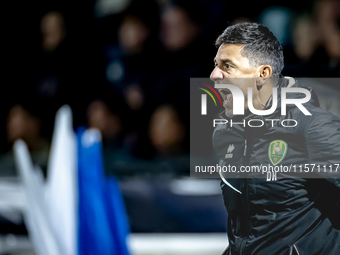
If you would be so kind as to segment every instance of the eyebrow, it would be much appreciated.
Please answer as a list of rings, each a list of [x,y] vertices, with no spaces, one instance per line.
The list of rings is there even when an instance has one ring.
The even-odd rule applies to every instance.
[[[237,67],[237,65],[231,60],[227,58],[225,59],[221,59],[220,57],[220,61],[232,64],[233,66]],[[217,62],[215,57],[214,59],[214,63],[216,63]]]

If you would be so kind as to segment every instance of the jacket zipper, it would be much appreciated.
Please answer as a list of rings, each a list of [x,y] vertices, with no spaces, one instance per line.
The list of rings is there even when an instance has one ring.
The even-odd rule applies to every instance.
[[[249,235],[248,230],[248,195],[247,184],[247,180],[245,177],[242,181],[242,191],[244,195],[243,204],[246,213],[245,230],[246,230],[244,239],[242,241],[240,250],[240,254],[242,254],[246,244],[247,236]],[[245,167],[248,163],[248,157],[247,152],[248,148],[247,143],[247,139],[245,139],[244,153],[245,161]]]
[[[247,138],[245,141],[244,154],[244,156],[248,156],[246,155],[247,153]]]

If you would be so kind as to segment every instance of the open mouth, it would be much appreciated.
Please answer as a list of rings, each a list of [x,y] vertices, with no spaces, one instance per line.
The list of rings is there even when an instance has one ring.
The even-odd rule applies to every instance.
[[[221,94],[225,102],[223,103],[225,103],[231,100],[232,99],[232,95],[230,90],[226,89],[219,89],[219,91]]]

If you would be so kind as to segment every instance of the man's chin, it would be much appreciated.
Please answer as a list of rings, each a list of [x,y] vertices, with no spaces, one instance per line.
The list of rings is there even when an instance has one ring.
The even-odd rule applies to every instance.
[[[228,118],[232,118],[233,116],[233,110],[228,108],[225,108],[225,114]]]

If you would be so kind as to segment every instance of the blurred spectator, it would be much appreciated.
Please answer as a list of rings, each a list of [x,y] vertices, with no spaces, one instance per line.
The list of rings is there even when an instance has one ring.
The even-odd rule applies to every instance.
[[[123,20],[118,32],[119,36],[118,35],[120,45],[122,50],[126,55],[130,55],[137,54],[142,52],[145,46],[145,44],[150,34],[150,29],[141,19],[136,16],[132,15],[127,15]]]
[[[340,2],[335,0],[320,0],[316,5],[316,31],[318,34],[318,44],[324,49],[327,60],[324,64],[332,69],[340,64],[340,24],[339,22],[340,18]]]
[[[26,110],[20,105],[14,105],[9,111],[7,122],[7,131],[8,143],[13,144],[15,140],[20,139],[24,140],[28,147],[30,151],[38,151],[46,147],[46,141],[40,136],[41,132],[41,122],[38,117],[33,115]]]
[[[297,20],[294,33],[294,46],[295,52],[300,61],[299,69],[295,65],[295,71],[300,76],[308,76],[312,77],[316,75],[318,77],[336,77],[339,75],[340,67],[340,26],[339,22],[340,18],[340,2],[331,0],[320,0],[315,2],[313,15],[306,15],[298,17]]]
[[[306,62],[310,59],[315,49],[316,45],[316,35],[313,30],[313,24],[311,19],[307,16],[303,16],[298,19],[295,27],[294,36],[294,46],[295,52],[298,57],[301,61]]]
[[[89,128],[97,128],[101,133],[104,140],[113,138],[117,136],[122,130],[122,125],[120,117],[116,114],[112,113],[106,103],[100,100],[96,100],[91,102],[87,110],[87,115]]]
[[[53,11],[45,14],[41,19],[40,26],[42,51],[40,55],[37,59],[36,74],[35,95],[41,99],[44,106],[44,110],[46,111],[44,122],[48,123],[51,135],[54,120],[54,116],[57,110],[66,101],[62,98],[67,97],[67,94],[62,95],[62,86],[66,86],[71,82],[68,80],[73,78],[69,73],[69,65],[73,60],[70,53],[71,49],[69,43],[64,16],[59,12]],[[73,86],[68,86],[71,91]]]
[[[131,86],[134,88],[139,87],[140,91],[140,96],[144,96],[144,86],[143,82],[146,77],[151,74],[150,71],[155,61],[155,55],[159,47],[157,43],[156,36],[158,21],[157,5],[152,1],[150,0],[145,2],[133,2],[130,7],[126,10],[125,14],[120,24],[117,32],[118,42],[109,42],[106,46],[104,54],[107,60],[106,73],[106,77],[111,86],[113,93],[117,93],[126,99],[131,92],[127,89]],[[131,90],[133,94],[136,94],[136,90]],[[142,104],[137,107],[142,107]],[[134,108],[135,104],[131,107]],[[149,11],[144,11],[146,9]]]
[[[64,21],[64,18],[61,13],[53,11],[48,13],[44,15],[41,21],[42,44],[43,50],[46,52],[50,52],[54,50],[62,43],[66,36],[66,29]]]
[[[99,91],[102,86],[102,81],[101,77],[97,75],[97,70],[94,66],[100,67],[101,62],[94,62],[93,53],[93,49],[89,47],[90,43],[82,37],[77,37],[69,31],[70,27],[69,20],[65,14],[59,11],[49,11],[41,19],[40,25],[42,50],[40,55],[36,59],[36,63],[34,71],[36,76],[34,93],[42,102],[45,113],[43,121],[49,124],[50,132],[53,126],[55,112],[65,103],[71,106],[75,118],[74,123],[77,126],[85,122],[85,116],[86,106],[93,91]],[[93,86],[93,81],[96,81],[96,86]],[[90,34],[91,30],[86,32]]]
[[[126,88],[125,93],[126,102],[130,108],[130,109],[135,110],[141,109],[144,103],[144,97],[140,87],[136,84],[133,84]]]
[[[184,105],[183,110],[188,112],[189,86],[190,78],[195,77],[200,77],[208,75],[208,66],[211,66],[211,59],[206,56],[206,49],[213,48],[212,43],[205,45],[205,41],[201,39],[202,33],[202,29],[200,24],[190,16],[189,12],[180,5],[166,5],[162,11],[160,31],[160,36],[164,49],[164,53],[157,58],[155,64],[152,69],[152,77],[148,84],[153,84],[152,89],[149,89],[149,101],[153,102],[153,109],[159,105],[166,103],[174,103]]]
[[[128,107],[129,112],[122,113],[125,115],[130,114],[130,118],[126,118],[127,120],[125,127],[133,133],[136,145],[134,149],[134,153],[142,157],[148,157],[152,154],[149,148],[146,123],[148,122],[150,112],[154,105],[149,95],[153,84],[151,81],[157,64],[157,60],[160,55],[160,45],[157,37],[159,20],[158,7],[154,1],[150,0],[148,1],[134,1],[125,12],[117,31],[118,38],[117,42],[110,42],[106,45],[104,54],[106,58],[107,63],[105,72],[107,80],[110,86],[111,95],[115,97],[119,95]]]
[[[191,44],[198,36],[200,29],[197,23],[195,23],[184,9],[176,6],[175,7],[167,8],[163,14],[162,18],[161,37],[164,45],[167,50],[172,51],[178,51],[183,49]]]
[[[96,99],[89,104],[87,108],[87,126],[90,128],[96,128],[102,133],[103,157],[106,174],[122,175],[127,174],[119,168],[119,162],[129,162],[133,156],[133,152],[136,141],[134,134],[129,133],[129,129],[124,128],[123,118],[120,114],[124,112],[124,105],[116,102],[110,105],[102,99]]]
[[[118,32],[119,44],[123,53],[126,56],[122,58],[123,69],[129,77],[123,78],[124,87],[123,90],[123,96],[129,107],[133,110],[138,110],[142,108],[144,101],[144,94],[141,87],[142,79],[147,73],[152,63],[147,58],[147,54],[152,53],[146,49],[151,30],[141,19],[136,16],[128,14],[123,20]]]
[[[47,139],[43,137],[41,118],[37,112],[37,110],[34,110],[31,105],[29,108],[24,108],[22,105],[16,104],[9,111],[7,119],[6,127],[7,139],[8,143],[12,146],[14,142],[18,139],[22,139],[27,145],[31,153],[33,162],[42,168],[44,174],[46,174],[47,165],[49,150],[49,143]],[[0,175],[5,176],[15,176],[16,172],[12,153],[11,151],[0,156],[1,171]]]
[[[173,175],[185,175],[189,174],[189,150],[187,145],[188,139],[187,130],[182,119],[182,117],[179,113],[179,109],[182,110],[181,108],[170,105],[161,105],[153,112],[149,124],[149,134],[151,143],[156,151],[152,160],[155,169],[161,174],[169,173]]]
[[[183,152],[183,145],[185,134],[185,130],[184,126],[175,110],[169,106],[159,106],[152,115],[149,125],[149,133],[151,140],[152,145],[154,146],[159,154],[165,154],[163,155],[172,154],[176,154],[179,152]]]

